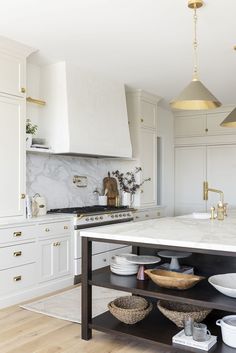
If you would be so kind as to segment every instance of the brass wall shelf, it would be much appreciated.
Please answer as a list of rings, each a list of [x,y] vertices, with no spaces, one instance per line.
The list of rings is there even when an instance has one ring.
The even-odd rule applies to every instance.
[[[27,97],[26,100],[27,102],[35,104],[42,106],[46,105],[46,102],[42,100],[31,98],[33,97]]]

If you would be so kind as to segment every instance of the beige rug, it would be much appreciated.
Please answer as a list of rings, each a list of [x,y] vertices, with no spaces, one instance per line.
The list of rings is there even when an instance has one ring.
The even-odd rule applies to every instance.
[[[75,288],[52,296],[23,305],[20,307],[28,310],[43,314],[57,318],[74,322],[81,323],[81,286]],[[120,296],[127,295],[127,293],[110,289],[100,287],[92,286],[93,294],[92,309],[93,317],[98,315],[108,310],[107,305],[110,301]]]

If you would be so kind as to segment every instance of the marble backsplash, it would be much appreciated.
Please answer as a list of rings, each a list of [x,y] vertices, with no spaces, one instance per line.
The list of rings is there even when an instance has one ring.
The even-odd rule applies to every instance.
[[[27,173],[26,177],[27,193],[30,197],[37,193],[46,198],[48,209],[55,208],[79,206],[85,206],[97,204],[97,196],[92,192],[97,188],[101,190],[103,179],[109,171],[111,172],[118,169],[125,172],[127,171],[134,170],[135,166],[138,166],[136,161],[130,161],[110,159],[85,158],[79,157],[63,156],[35,153],[27,154]],[[88,187],[77,187],[73,182],[73,176],[75,175],[86,176],[88,183]]]

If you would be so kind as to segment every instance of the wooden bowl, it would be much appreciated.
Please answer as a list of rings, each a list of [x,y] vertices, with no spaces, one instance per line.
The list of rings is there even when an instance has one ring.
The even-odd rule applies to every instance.
[[[184,274],[176,272],[163,270],[159,269],[151,269],[149,270],[145,270],[145,273],[150,277],[152,281],[158,285],[158,286],[166,288],[175,289],[185,290],[191,288],[203,279],[205,278],[203,277],[190,274]]]

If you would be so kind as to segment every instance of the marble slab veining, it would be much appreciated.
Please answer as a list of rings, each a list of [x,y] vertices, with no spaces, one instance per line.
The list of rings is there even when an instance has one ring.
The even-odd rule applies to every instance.
[[[81,232],[81,236],[102,239],[150,244],[179,247],[230,252],[236,252],[236,213],[233,213],[223,221],[213,220],[192,219],[188,217],[169,217],[132,223],[125,223],[85,230]]]
[[[89,158],[66,156],[43,154],[28,154],[27,156],[27,173],[26,178],[27,193],[30,197],[37,193],[38,193],[46,198],[48,209],[68,207],[77,207],[93,205],[98,203],[97,196],[92,192],[97,188],[102,190],[103,177],[107,176],[108,171],[112,172],[118,169],[124,172],[134,170],[137,165],[137,161],[122,160]],[[73,176],[76,175],[87,176],[88,186],[78,188],[73,182]],[[139,200],[135,203],[138,204]]]

